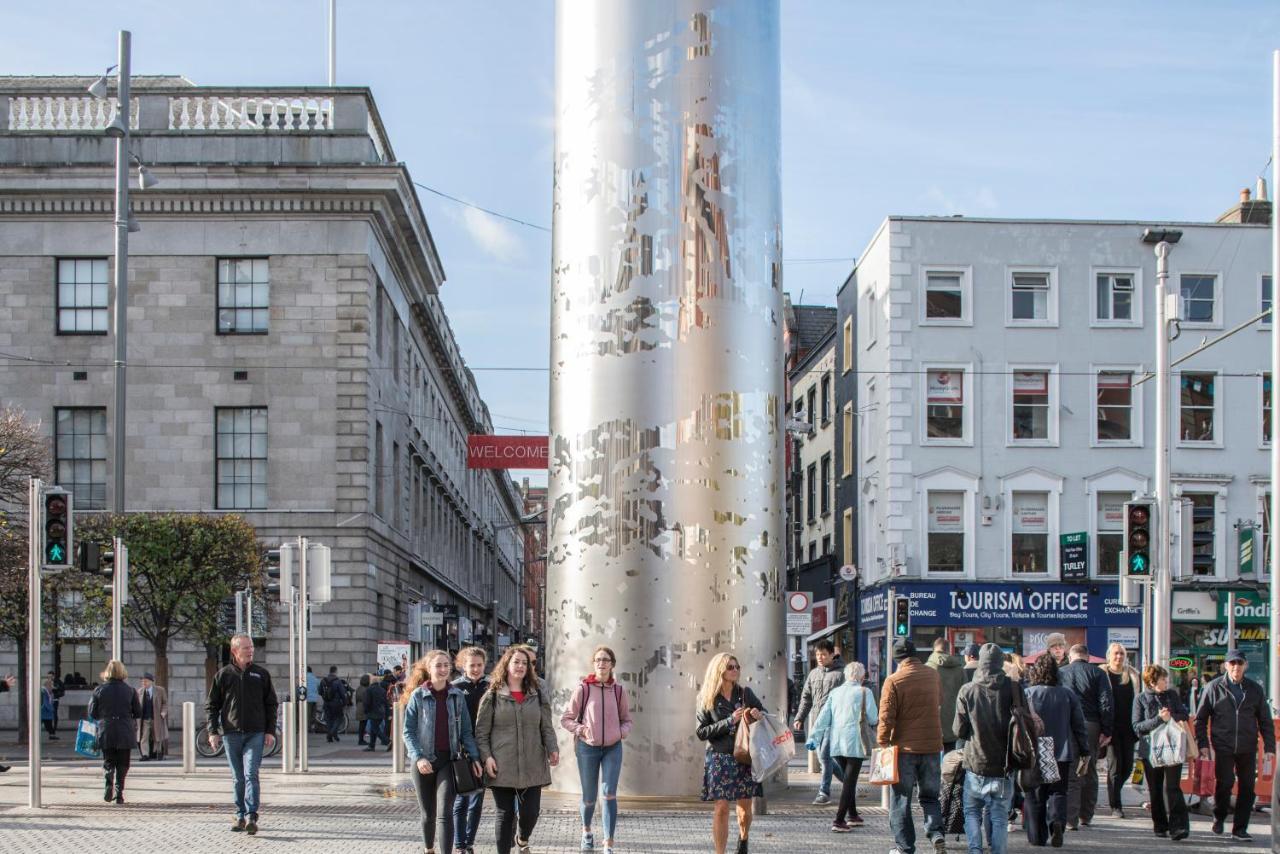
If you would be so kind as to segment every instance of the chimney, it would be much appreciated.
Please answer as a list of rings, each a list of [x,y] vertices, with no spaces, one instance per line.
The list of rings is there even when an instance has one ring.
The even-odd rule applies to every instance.
[[[1272,203],[1266,199],[1266,185],[1264,179],[1258,178],[1258,195],[1256,199],[1251,198],[1251,190],[1247,187],[1241,189],[1238,203],[1217,218],[1216,222],[1221,223],[1271,225]]]

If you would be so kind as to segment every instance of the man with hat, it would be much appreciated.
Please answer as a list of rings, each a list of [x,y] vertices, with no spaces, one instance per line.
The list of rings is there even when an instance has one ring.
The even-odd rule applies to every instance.
[[[938,710],[941,705],[941,683],[938,673],[917,659],[915,646],[910,639],[900,638],[894,642],[893,656],[898,668],[885,680],[880,701],[877,743],[880,748],[897,747],[899,781],[891,786],[890,827],[895,839],[895,851],[901,854],[915,854],[916,833],[911,811],[912,790],[918,785],[920,805],[924,815],[926,837],[932,842],[936,854],[946,852],[940,801],[942,732]]]
[[[166,688],[156,685],[153,673],[147,672],[142,675],[140,686],[137,690],[138,699],[142,710],[142,716],[137,723],[137,739],[142,761],[164,758],[167,754],[168,733],[167,728],[168,700]]]
[[[1209,682],[1203,690],[1195,716],[1195,731],[1201,759],[1209,758],[1212,743],[1216,783],[1212,832],[1221,836],[1229,809],[1233,784],[1239,782],[1231,833],[1234,840],[1249,841],[1248,826],[1255,799],[1257,740],[1261,734],[1267,759],[1274,766],[1276,739],[1265,695],[1258,682],[1244,677],[1249,663],[1239,649],[1230,649],[1224,663],[1225,673]]]
[[[1045,639],[1047,653],[1051,655],[1060,666],[1064,666],[1068,663],[1067,658],[1068,645],[1065,635],[1060,632],[1052,632],[1047,635]]]
[[[969,643],[963,648],[964,668],[965,683],[971,682],[977,672],[980,650],[980,646],[976,643]]]

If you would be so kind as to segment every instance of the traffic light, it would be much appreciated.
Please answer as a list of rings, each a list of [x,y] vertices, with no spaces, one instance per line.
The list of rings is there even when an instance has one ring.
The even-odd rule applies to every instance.
[[[277,586],[280,603],[287,604],[292,601],[292,589],[295,583],[294,574],[296,551],[296,544],[289,542],[281,544],[278,549],[272,550],[268,555],[274,555],[274,567],[269,560],[267,570],[269,581],[268,590],[273,582]]]
[[[46,568],[57,569],[70,568],[73,564],[73,541],[72,496],[70,492],[57,487],[47,488],[43,496],[44,518],[43,564]]]
[[[104,571],[101,549],[98,543],[93,541],[84,541],[79,544],[77,551],[78,558],[77,563],[80,572],[88,574],[98,574]],[[111,566],[108,562],[105,566],[105,575],[111,575]]]
[[[894,636],[900,638],[907,638],[910,634],[910,599],[906,596],[896,596],[894,602]]]
[[[1153,546],[1156,539],[1155,518],[1155,503],[1153,499],[1143,498],[1125,502],[1124,510],[1125,575],[1136,577],[1149,577],[1152,573]]]

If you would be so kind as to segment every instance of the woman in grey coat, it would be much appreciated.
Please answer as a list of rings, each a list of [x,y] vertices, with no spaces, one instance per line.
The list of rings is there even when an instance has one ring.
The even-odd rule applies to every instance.
[[[559,758],[549,698],[541,693],[529,650],[520,644],[508,648],[491,673],[489,688],[481,700],[477,714],[476,739],[497,810],[496,828],[498,854],[510,854],[514,842],[522,854],[529,852],[529,839],[539,816],[541,788],[551,783],[550,767],[557,765]],[[515,835],[518,804],[519,835]]]
[[[99,732],[98,739],[103,758],[104,778],[104,801],[109,802],[114,798],[116,804],[124,804],[123,791],[132,751],[137,746],[136,721],[141,718],[142,712],[137,692],[126,683],[127,671],[121,661],[112,659],[101,674],[102,683],[94,691],[87,710],[88,717],[98,722]]]

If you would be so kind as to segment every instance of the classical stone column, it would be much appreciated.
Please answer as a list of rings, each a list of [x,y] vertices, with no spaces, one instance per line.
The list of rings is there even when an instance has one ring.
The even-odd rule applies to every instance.
[[[777,0],[558,0],[556,122],[551,378],[547,668],[558,716],[587,672],[596,644],[609,645],[618,656],[618,674],[631,696],[635,728],[626,744],[621,793],[656,796],[695,796],[701,787],[704,744],[695,737],[695,698],[707,661],[718,651],[732,652],[743,665],[743,677],[772,711],[785,713],[782,407],[783,385],[779,131],[779,10]],[[562,759],[555,787],[571,792],[579,788],[572,742],[561,730]]]

